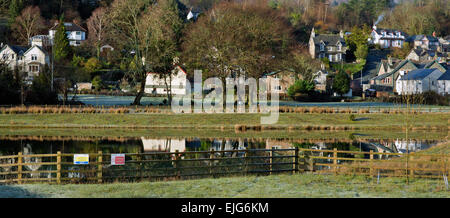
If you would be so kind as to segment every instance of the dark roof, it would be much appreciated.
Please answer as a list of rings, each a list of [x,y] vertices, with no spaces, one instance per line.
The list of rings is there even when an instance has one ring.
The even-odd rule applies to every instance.
[[[413,49],[414,52],[419,56],[423,56],[428,55],[432,57],[436,56],[438,53],[438,52],[433,50],[429,50],[418,48],[420,49]]]
[[[339,36],[341,35],[337,34],[316,34],[314,38],[314,44],[319,45],[322,41],[324,42],[326,46],[331,45],[337,45],[338,42],[341,42],[342,46],[346,46],[345,41],[345,39]]]
[[[68,31],[80,31],[87,32],[86,29],[85,29],[79,25],[75,23],[68,22],[64,22],[64,24],[67,32]],[[50,30],[56,30],[59,24],[55,24]]]
[[[406,36],[406,33],[403,32],[398,30],[388,29],[376,29],[375,32],[376,30],[377,34],[381,35],[384,30],[386,33],[387,34],[391,34],[391,33],[395,35],[399,32],[400,32],[402,36]]]
[[[439,69],[434,68],[432,69],[419,69],[413,70],[408,73],[399,80],[419,80],[423,79],[429,75],[433,72]]]
[[[447,70],[444,74],[440,76],[437,80],[450,80],[450,70]]]
[[[10,48],[17,54],[21,53],[22,51],[22,53],[26,52],[29,48],[27,47],[15,45],[9,45]]]
[[[382,75],[377,76],[371,79],[374,80],[380,80],[392,75],[395,73],[404,66],[408,63],[409,63],[413,64],[417,69],[417,67],[414,63],[409,60],[404,60],[404,61],[397,63],[395,67],[391,72],[382,74]]]
[[[424,37],[427,37],[428,40],[433,42],[437,42],[439,41],[438,38],[432,36],[426,35],[415,35],[410,37],[406,40],[409,42],[416,41],[420,41],[424,39]]]

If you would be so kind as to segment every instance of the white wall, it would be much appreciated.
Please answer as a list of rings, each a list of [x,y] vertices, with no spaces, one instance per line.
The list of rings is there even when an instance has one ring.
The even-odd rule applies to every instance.
[[[146,78],[146,84],[145,93],[156,94],[165,95],[167,94],[166,89],[165,82],[163,78],[159,78],[159,75],[155,73],[149,73]],[[184,73],[178,66],[177,68],[173,70],[177,72],[175,73],[177,74],[173,73],[171,78],[171,82],[172,90],[171,88],[172,95],[182,95],[186,94],[186,73]],[[169,78],[167,78],[167,82],[169,83],[170,82]]]

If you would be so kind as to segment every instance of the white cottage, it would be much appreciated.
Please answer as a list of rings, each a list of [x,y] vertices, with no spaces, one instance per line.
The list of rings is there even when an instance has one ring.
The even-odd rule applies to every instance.
[[[49,56],[46,51],[42,47],[42,43],[39,42],[39,40],[34,40],[31,47],[27,47],[12,45],[5,45],[0,51],[0,57],[2,62],[6,64],[12,69],[17,69],[20,71],[24,71],[28,73],[28,78],[26,79],[32,80],[36,76],[42,71],[45,65],[49,65],[50,61]]]
[[[419,69],[411,71],[404,75],[399,75],[397,82],[397,91],[399,95],[410,94],[419,94],[428,91],[438,91],[437,79],[444,74],[438,69],[434,68],[432,69]]]
[[[381,46],[381,48],[391,48],[393,47],[402,48],[404,43],[406,39],[406,34],[402,32],[397,30],[379,29],[375,26],[373,26],[373,29],[371,33],[371,37],[369,42],[372,44],[377,44]]]
[[[444,74],[437,79],[438,89],[438,93],[441,95],[446,95],[450,94],[450,70],[447,70]]]
[[[186,83],[187,75],[185,71],[180,67],[178,66],[172,71],[171,78],[167,78],[167,83],[171,83],[171,91],[172,95],[182,95],[186,94]],[[146,80],[145,93],[163,95],[167,95],[167,90],[166,83],[164,78],[160,78],[160,74],[151,72],[147,74]]]
[[[65,26],[68,39],[71,46],[77,46],[81,45],[82,42],[86,40],[86,29],[75,23],[65,22],[64,21],[64,26]],[[60,23],[55,23],[55,24],[49,31],[49,37],[51,42],[53,43],[57,28],[59,24]]]

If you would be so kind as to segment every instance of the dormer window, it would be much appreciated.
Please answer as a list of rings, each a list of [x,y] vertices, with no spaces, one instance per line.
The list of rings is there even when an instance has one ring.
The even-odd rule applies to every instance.
[[[342,45],[339,43],[337,47],[338,51],[341,51],[342,49]]]
[[[324,46],[325,47],[323,43],[321,43],[320,46],[320,51],[324,51],[325,50]]]

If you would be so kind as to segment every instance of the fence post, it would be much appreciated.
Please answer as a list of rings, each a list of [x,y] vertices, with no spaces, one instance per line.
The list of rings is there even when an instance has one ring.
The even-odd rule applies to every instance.
[[[373,167],[372,162],[374,155],[373,156],[373,152],[374,151],[370,150],[370,161],[369,162],[370,166],[369,164],[370,168],[369,173],[371,177],[373,174]]]
[[[212,148],[210,152],[210,156],[209,159],[210,157],[209,166],[209,172],[210,176],[213,176],[213,170],[212,168],[213,164],[213,160],[215,157],[215,150],[213,149]]]
[[[414,177],[414,173],[415,175],[414,169],[414,165],[412,165],[412,167],[410,169],[410,174],[413,179]],[[414,160],[414,156],[411,156],[410,159],[410,161],[413,161]]]
[[[60,184],[61,182],[61,153],[59,150],[57,153],[57,172],[56,176],[57,180],[57,184]]]
[[[245,175],[247,175],[249,170],[248,162],[248,158],[246,157],[248,157],[248,153],[249,151],[248,147],[246,147],[244,155],[244,163],[245,171]]]
[[[293,168],[294,166],[293,173],[293,174],[297,173],[299,171],[298,166],[299,168],[299,148],[297,147],[295,147],[294,156],[295,156],[294,159],[294,163]]]
[[[270,157],[269,162],[270,160],[270,167],[269,174],[272,175],[273,167],[273,157],[275,148],[273,147],[272,146],[270,153]]]
[[[22,178],[22,152],[19,152],[18,155],[18,171],[17,178],[18,184],[22,184],[22,180],[21,182]]]
[[[96,182],[101,183],[102,183],[102,158],[103,160],[102,155],[102,151],[98,151],[98,155],[97,160],[98,168],[97,177],[98,181]]]
[[[332,149],[334,150],[333,155],[333,159],[334,173],[336,176],[337,172],[337,167],[338,169],[337,162],[337,148]]]
[[[180,173],[178,169],[178,162],[179,150],[176,150],[175,153],[174,167],[175,169],[176,179],[180,179]]]

